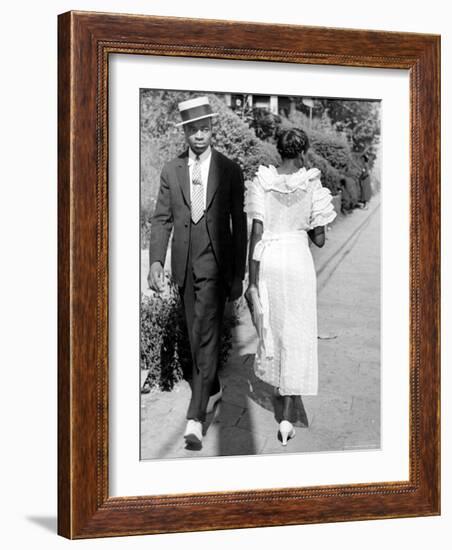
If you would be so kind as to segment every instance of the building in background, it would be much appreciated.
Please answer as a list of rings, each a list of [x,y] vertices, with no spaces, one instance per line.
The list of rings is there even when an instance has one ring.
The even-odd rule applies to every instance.
[[[248,94],[235,94],[225,93],[224,98],[226,103],[233,111],[242,110],[249,108],[260,108],[265,109],[276,115],[281,115],[288,116],[296,110],[295,102],[292,97],[272,95]]]

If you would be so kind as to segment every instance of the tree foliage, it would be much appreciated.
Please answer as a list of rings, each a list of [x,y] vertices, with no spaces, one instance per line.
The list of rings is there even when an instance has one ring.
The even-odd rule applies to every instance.
[[[327,114],[330,119],[333,126],[337,131],[345,134],[348,138],[351,144],[354,152],[364,152],[374,148],[379,143],[381,129],[380,122],[380,102],[377,101],[322,99]]]

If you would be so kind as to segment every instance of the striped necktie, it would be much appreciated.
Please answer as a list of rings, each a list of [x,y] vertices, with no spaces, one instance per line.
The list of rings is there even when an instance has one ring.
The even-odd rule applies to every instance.
[[[199,156],[197,156],[193,166],[192,175],[191,202],[191,217],[192,221],[196,224],[202,217],[204,213],[204,192],[202,180],[201,169],[201,165],[200,161]]]

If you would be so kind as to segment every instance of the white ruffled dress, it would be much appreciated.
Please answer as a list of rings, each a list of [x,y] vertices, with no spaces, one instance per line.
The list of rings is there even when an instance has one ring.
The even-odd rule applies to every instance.
[[[321,185],[319,169],[303,169],[289,175],[279,174],[274,166],[260,166],[255,178],[247,184],[245,199],[245,210],[250,218],[262,221],[264,230],[262,239],[255,247],[253,258],[260,262],[258,288],[264,314],[263,323],[263,336],[259,342],[254,365],[256,376],[271,385],[278,388],[281,395],[317,395],[318,388],[316,275],[308,241],[307,231],[332,222],[336,216],[329,190]]]

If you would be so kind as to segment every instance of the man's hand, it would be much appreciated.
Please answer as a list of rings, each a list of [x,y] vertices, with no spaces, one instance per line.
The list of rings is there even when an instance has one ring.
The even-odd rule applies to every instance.
[[[229,297],[229,301],[233,301],[236,300],[241,297],[243,288],[242,285],[242,280],[239,278],[235,278],[233,281],[230,291]]]
[[[148,278],[148,282],[149,288],[156,292],[161,293],[164,289],[164,275],[163,268],[160,262],[154,262],[150,267]]]

